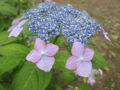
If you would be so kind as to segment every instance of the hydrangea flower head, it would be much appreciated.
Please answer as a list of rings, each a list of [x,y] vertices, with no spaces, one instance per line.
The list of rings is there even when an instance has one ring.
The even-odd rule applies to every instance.
[[[50,43],[48,44],[47,44],[42,40],[39,38],[37,38],[35,42],[35,46],[33,47],[36,49],[34,49],[30,52],[26,58],[26,60],[36,63],[37,67],[42,70],[46,72],[49,72],[51,69],[53,65],[55,60],[54,57],[54,56],[59,49],[58,46],[55,45]]]
[[[89,38],[94,35],[96,31],[100,32],[102,31],[102,27],[84,11],[79,10],[75,9],[72,5],[69,4],[65,5],[57,5],[56,3],[47,1],[40,4],[40,5],[35,8],[31,9],[28,11],[24,13],[24,18],[29,19],[30,19],[30,21],[28,25],[28,28],[33,31],[33,33],[37,34],[42,40],[49,41],[52,37],[56,36],[61,33],[67,40],[69,43],[80,42],[83,44],[87,44]]]
[[[58,5],[54,2],[51,0],[45,0],[45,2],[41,3],[35,8],[33,8],[25,12],[22,18],[26,19],[30,21],[28,25],[28,29],[33,31],[33,33],[34,33],[42,40],[49,42],[51,38],[56,36],[60,34],[61,34],[66,38],[69,43],[80,42],[83,44],[87,44],[90,37],[94,35],[96,31],[101,32],[103,32],[106,39],[110,41],[109,37],[107,36],[107,32],[104,31],[100,24],[98,24],[95,20],[90,17],[86,11],[79,10],[75,8],[71,5],[70,4],[64,5]],[[17,37],[19,34],[23,29],[23,27],[18,27],[15,23],[22,20],[18,18],[19,19],[14,20],[13,23],[12,27],[9,30],[9,31],[13,29],[13,31],[9,36],[9,37],[13,36]]]
[[[75,42],[74,44],[73,42],[72,51],[72,55],[68,60],[66,64],[66,68],[70,69],[71,70],[75,70],[75,73],[80,76],[87,77],[90,75],[92,69],[92,65],[91,61],[93,57],[94,53],[94,51],[88,48],[85,48],[84,45],[83,45],[79,42]]]

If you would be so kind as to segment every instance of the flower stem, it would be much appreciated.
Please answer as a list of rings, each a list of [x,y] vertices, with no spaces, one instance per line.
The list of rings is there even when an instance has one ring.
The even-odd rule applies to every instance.
[[[57,35],[53,43],[55,44],[58,39],[60,36],[59,34],[58,37]]]
[[[20,14],[21,10],[21,2],[22,1],[18,0],[18,14]]]

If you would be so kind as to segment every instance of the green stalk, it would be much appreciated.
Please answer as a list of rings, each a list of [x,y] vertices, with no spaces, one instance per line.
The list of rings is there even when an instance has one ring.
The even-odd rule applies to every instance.
[[[22,3],[21,5],[21,0],[18,0],[18,13],[19,15],[21,11],[21,7]]]

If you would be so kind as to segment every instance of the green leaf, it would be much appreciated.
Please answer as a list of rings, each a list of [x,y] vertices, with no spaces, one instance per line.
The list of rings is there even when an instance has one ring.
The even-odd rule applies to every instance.
[[[114,51],[110,51],[110,54],[114,57],[116,57],[116,53]]]
[[[14,41],[18,38],[12,37],[8,37],[9,33],[5,31],[1,32],[0,33],[0,45],[9,43]]]
[[[108,48],[108,47],[106,43],[102,43],[101,48],[105,49]]]
[[[6,83],[0,83],[0,90],[10,90],[10,85]]]
[[[73,81],[75,76],[74,77],[74,72],[67,69],[65,67],[66,62],[70,56],[70,54],[66,51],[59,51],[55,56],[56,61],[54,67],[56,69],[62,71],[61,78],[64,83],[68,84]]]
[[[55,75],[53,74],[52,78],[49,85],[48,86],[45,90],[64,90],[58,85],[58,81]]]
[[[64,70],[61,76],[62,81],[67,84],[68,84],[74,80],[75,76],[74,72],[66,69],[67,70]]]
[[[103,55],[103,54],[96,50],[94,50],[95,53],[92,61],[94,69],[95,68],[99,68],[106,69],[107,68],[107,64],[105,59]]]
[[[4,15],[8,16],[17,15],[17,9],[14,7],[6,3],[2,3],[1,1],[0,6],[0,15]]]
[[[62,88],[58,85],[56,85],[56,89],[54,90],[63,90],[63,88]]]
[[[11,24],[11,18],[9,18],[9,19],[4,17],[0,17],[0,31],[6,30]]]
[[[9,44],[11,45],[7,45],[0,48],[0,75],[1,75],[6,72],[8,72],[12,70],[17,67],[20,63],[24,61],[26,56],[29,51],[29,49],[23,45],[17,44]]]
[[[45,90],[56,90],[56,87],[54,86],[56,86],[58,81],[55,75],[53,73],[52,78],[49,85],[48,86]]]
[[[45,89],[48,85],[51,79],[52,74],[51,72],[47,72],[41,71],[41,70],[37,68],[35,64],[27,61],[21,69],[15,76],[13,81],[11,89],[14,90],[45,90]]]
[[[0,83],[0,90],[5,90],[5,89]]]
[[[0,2],[5,2],[9,0],[7,0],[0,0]]]
[[[81,82],[80,84],[80,88],[78,89],[75,90],[92,90],[92,89],[88,84],[84,83]]]
[[[67,60],[70,56],[70,54],[66,51],[59,51],[55,56],[55,61],[56,59],[54,66],[54,68],[60,70],[64,71],[66,69],[65,66]]]
[[[96,41],[94,39],[89,42],[93,45],[96,45]]]

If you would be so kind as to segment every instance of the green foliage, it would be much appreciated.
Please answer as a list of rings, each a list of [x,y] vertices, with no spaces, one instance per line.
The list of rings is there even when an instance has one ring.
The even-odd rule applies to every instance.
[[[5,46],[0,48],[0,77],[3,73],[8,72],[12,71],[14,68],[15,68],[22,62],[24,61],[27,54],[29,50],[28,49],[28,48],[23,45],[17,44],[9,44],[11,45],[7,45]]]
[[[73,88],[70,90],[92,90],[92,89],[88,84],[84,83],[81,82],[80,85],[80,87]]]
[[[50,73],[52,72],[47,72],[49,73],[40,70],[40,69],[37,68],[35,64],[27,61],[21,69],[15,76],[11,87],[12,90],[45,90],[45,89],[48,85],[51,79],[52,74]]]
[[[61,46],[64,42],[64,38],[61,34],[60,36],[56,42],[55,44],[59,46]]]
[[[54,43],[59,46],[62,46],[64,42],[64,37],[61,35],[57,35],[59,36],[56,36],[52,38],[51,38],[50,42],[53,43]]]
[[[56,90],[57,87],[55,86],[59,86],[57,84],[58,82],[56,77],[53,73],[52,78],[49,85],[48,86],[45,90]]]
[[[63,90],[63,88],[62,88],[58,85],[56,85],[56,90]]]
[[[69,70],[65,68],[65,65],[67,60],[70,56],[70,54],[66,51],[59,51],[55,56],[56,61],[54,67],[56,69],[62,71],[61,78],[63,82],[67,84],[73,81],[74,79],[74,72]]]
[[[96,41],[94,39],[89,42],[93,45],[96,45]]]
[[[10,16],[14,16],[17,15],[17,9],[14,7],[6,3],[0,3],[0,15]]]
[[[11,25],[11,20],[12,22],[13,18],[17,17],[18,13],[19,15],[21,11],[25,10],[30,6],[32,5],[32,2],[28,0],[0,0],[0,27],[1,25],[0,31],[7,30],[10,25]]]
[[[116,57],[116,53],[114,51],[110,51],[110,54],[114,57]]]
[[[6,44],[12,42],[16,40],[18,38],[12,37],[8,37],[9,33],[10,32],[3,31],[5,32],[0,32],[0,45]]]
[[[35,0],[21,0],[22,6],[22,7],[24,10],[28,9],[28,7],[32,6],[32,5]]]
[[[96,50],[94,50],[95,53],[92,61],[93,65],[94,68],[98,68],[105,69],[107,68],[107,64],[105,59],[103,55],[103,54]]]
[[[0,90],[10,90],[10,85],[9,84],[3,83],[1,84],[0,82]]]
[[[83,83],[81,81],[80,86],[80,87],[73,88],[70,90],[92,90],[91,86],[87,85],[89,84]]]
[[[106,49],[108,47],[106,43],[102,43],[101,48]]]
[[[1,2],[5,2],[9,0],[0,0],[0,4]]]
[[[16,8],[17,7],[7,2],[13,2],[13,0],[2,0],[0,3],[0,27],[1,25],[0,31],[4,30],[8,30],[7,29],[10,25],[13,18],[14,17],[17,15],[18,11],[18,9]]]
[[[11,19],[10,18],[8,19],[7,17],[5,18],[1,16],[0,17],[0,31],[7,30],[11,23]]]
[[[65,47],[71,56],[72,44],[70,43],[66,45],[65,46]]]
[[[58,81],[55,75],[53,74],[52,78],[48,86],[45,90],[64,90],[58,85]]]
[[[66,83],[67,84],[68,84],[74,80],[75,76],[74,72],[69,70],[64,70],[61,76],[62,81]]]
[[[55,56],[55,61],[56,59],[54,66],[55,69],[63,71],[67,68],[65,68],[66,61],[70,56],[68,52],[66,51],[59,51]]]
[[[78,89],[75,90],[92,90],[92,89],[88,84],[84,83],[80,83],[80,88]]]

